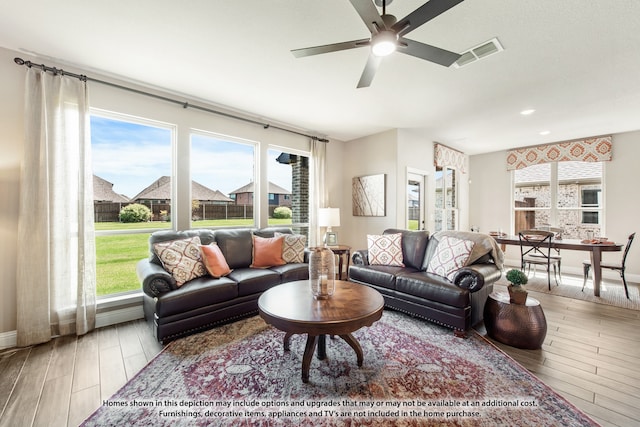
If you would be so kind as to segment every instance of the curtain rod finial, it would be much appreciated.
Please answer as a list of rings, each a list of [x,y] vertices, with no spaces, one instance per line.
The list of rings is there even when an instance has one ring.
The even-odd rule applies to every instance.
[[[14,62],[19,65],[24,65],[25,63],[25,62],[22,58],[16,57],[15,59],[14,57]]]

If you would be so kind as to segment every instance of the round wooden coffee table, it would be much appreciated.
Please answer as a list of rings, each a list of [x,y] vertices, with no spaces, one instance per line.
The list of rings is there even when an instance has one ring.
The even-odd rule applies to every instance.
[[[269,324],[285,332],[284,349],[288,352],[290,337],[294,334],[308,334],[302,362],[302,382],[308,382],[310,365],[314,350],[318,347],[318,359],[326,358],[326,335],[338,335],[350,345],[356,353],[358,367],[363,365],[363,352],[361,346],[351,333],[365,326],[370,326],[381,318],[384,306],[384,300],[380,293],[370,287],[346,281],[336,281],[335,293],[327,299],[317,300],[313,297],[308,280],[301,280],[276,286],[264,292],[258,300],[260,316]]]

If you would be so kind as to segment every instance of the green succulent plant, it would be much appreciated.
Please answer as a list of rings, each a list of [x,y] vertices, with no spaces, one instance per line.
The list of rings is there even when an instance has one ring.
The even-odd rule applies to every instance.
[[[518,269],[512,269],[507,272],[506,277],[506,278],[512,285],[517,287],[525,284],[528,282],[528,278],[525,273]]]

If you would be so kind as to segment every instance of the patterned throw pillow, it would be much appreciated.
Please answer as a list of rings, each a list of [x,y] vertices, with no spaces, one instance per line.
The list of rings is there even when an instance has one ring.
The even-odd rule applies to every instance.
[[[367,235],[368,251],[368,256],[369,264],[373,265],[404,266],[401,242],[402,242],[402,236],[401,232],[396,234],[376,235]]]
[[[249,267],[256,268],[265,268],[287,264],[282,257],[284,237],[280,237],[264,238],[253,234],[253,246],[252,263]]]
[[[286,263],[304,263],[304,251],[306,244],[306,235],[290,234],[275,232],[275,237],[284,236],[282,257]]]
[[[203,263],[211,276],[215,278],[219,278],[227,275],[232,272],[220,248],[215,242],[209,245],[202,245],[200,246]]]
[[[178,287],[191,280],[208,274],[202,261],[200,247],[201,243],[200,238],[196,236],[191,238],[162,242],[154,244],[154,250],[161,261],[164,269],[172,275],[176,281]]]
[[[439,242],[427,268],[427,272],[436,274],[452,280],[456,271],[465,265],[473,248],[474,244],[472,241],[460,239],[448,236],[444,236]]]

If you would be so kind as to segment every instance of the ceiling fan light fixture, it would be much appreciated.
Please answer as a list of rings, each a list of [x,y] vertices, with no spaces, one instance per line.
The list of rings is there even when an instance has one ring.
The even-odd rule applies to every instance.
[[[396,34],[391,31],[385,30],[380,32],[372,37],[372,53],[376,56],[382,57],[387,56],[394,52],[397,47],[398,38]]]

